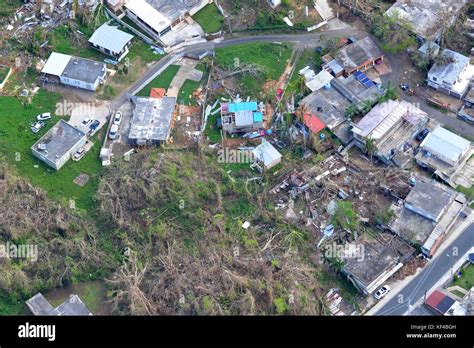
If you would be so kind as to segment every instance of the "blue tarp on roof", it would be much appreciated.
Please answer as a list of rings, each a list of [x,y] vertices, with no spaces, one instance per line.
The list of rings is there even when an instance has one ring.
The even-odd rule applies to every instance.
[[[472,263],[474,263],[474,253],[470,253],[468,256],[469,261]]]
[[[241,111],[256,111],[257,109],[257,102],[243,102],[239,103],[232,103],[228,104],[229,112],[233,112],[233,113]]]
[[[253,115],[253,119],[254,123],[263,122],[263,114],[260,112],[254,112]]]

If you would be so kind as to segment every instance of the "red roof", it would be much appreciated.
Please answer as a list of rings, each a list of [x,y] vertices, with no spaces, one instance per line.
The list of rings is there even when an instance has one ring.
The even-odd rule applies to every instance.
[[[445,295],[441,292],[437,290],[436,290],[426,299],[425,304],[430,307],[434,309],[438,306],[445,297]]]
[[[304,122],[307,127],[314,133],[318,133],[326,127],[324,123],[318,118],[314,115],[306,114],[304,116]]]
[[[153,98],[162,98],[164,97],[166,93],[166,89],[162,88],[152,88],[150,92],[150,97]]]

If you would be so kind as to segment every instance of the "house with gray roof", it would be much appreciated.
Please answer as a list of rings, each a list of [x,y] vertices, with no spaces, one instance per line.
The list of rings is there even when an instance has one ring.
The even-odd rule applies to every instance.
[[[77,294],[71,294],[70,297],[58,306],[54,308],[49,302],[40,292],[33,296],[33,297],[26,301],[26,304],[34,316],[92,316],[92,313]]]
[[[396,218],[389,223],[390,230],[411,244],[420,246],[423,253],[429,257],[433,256],[437,249],[463,209],[467,204],[466,198],[463,194],[432,180],[423,179],[416,181],[415,185],[405,199],[403,206],[399,207],[394,205],[391,209],[395,212]]]
[[[148,97],[133,97],[132,101],[134,105],[134,109],[129,134],[129,139],[132,144],[140,146],[158,144],[168,141],[172,130],[176,101],[176,97],[149,98]]]
[[[31,147],[32,153],[35,157],[42,161],[47,165],[57,170],[64,166],[74,153],[78,151],[87,141],[86,133],[71,125],[62,119],[55,125]]]
[[[129,50],[133,37],[134,36],[118,29],[117,27],[108,25],[109,24],[105,23],[97,29],[89,39],[89,43],[96,49],[103,53],[113,57],[120,61],[128,54]]]
[[[357,71],[364,71],[375,65],[377,63],[383,62],[384,56],[383,52],[371,38],[367,36],[367,37],[356,41],[342,48],[335,54],[334,58],[338,66],[343,67],[345,76],[348,76]]]
[[[470,81],[474,76],[474,65],[471,65],[469,58],[457,52],[448,49],[444,49],[440,57],[434,65],[430,69],[427,76],[427,82],[430,87],[460,99],[464,97],[468,90],[470,85]]]
[[[98,89],[99,85],[105,82],[107,73],[106,64],[102,62],[98,62],[93,60],[76,57],[55,52],[53,52],[43,67],[41,73],[43,74],[42,79],[45,83],[55,83],[59,82],[66,85],[87,90],[94,91]]]

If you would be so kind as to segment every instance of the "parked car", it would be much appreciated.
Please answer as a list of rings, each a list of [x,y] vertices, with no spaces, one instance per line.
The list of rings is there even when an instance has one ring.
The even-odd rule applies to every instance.
[[[384,285],[374,294],[374,298],[378,300],[380,300],[382,298],[391,290],[389,286],[388,285]]]
[[[78,160],[83,157],[85,153],[85,149],[84,148],[80,148],[73,156],[75,160]]]
[[[94,120],[89,127],[89,132],[90,134],[94,133],[97,129],[99,127],[100,123],[98,120]]]
[[[406,91],[410,89],[409,85],[405,83],[401,83],[403,84],[400,84],[400,89],[403,89],[401,90]]]
[[[113,124],[116,125],[120,125],[120,124],[122,120],[122,113],[120,112],[116,112],[114,117]]]
[[[117,124],[113,124],[110,129],[109,134],[109,139],[113,140],[117,138],[118,134],[118,128],[119,128]]]
[[[44,126],[46,124],[42,121],[38,121],[33,124],[32,124],[31,128],[30,128],[33,133],[38,133],[40,129],[41,130]]]
[[[415,138],[417,141],[421,141],[420,142],[424,140],[429,133],[429,129],[425,128],[417,134]]]
[[[82,121],[82,125],[87,126],[92,120],[88,117],[86,118]]]
[[[461,115],[456,116],[461,120],[468,123],[473,124],[474,124],[474,117],[472,116],[467,115],[463,114]]]
[[[37,121],[43,121],[51,119],[51,113],[47,112],[48,113],[43,113],[36,116]]]

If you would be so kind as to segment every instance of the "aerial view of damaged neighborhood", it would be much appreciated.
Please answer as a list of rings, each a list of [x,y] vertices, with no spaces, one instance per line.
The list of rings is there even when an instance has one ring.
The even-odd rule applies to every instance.
[[[306,315],[339,316],[383,315],[474,316],[474,3],[465,0],[0,0],[0,315]]]

